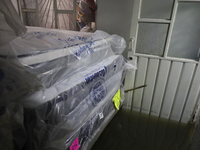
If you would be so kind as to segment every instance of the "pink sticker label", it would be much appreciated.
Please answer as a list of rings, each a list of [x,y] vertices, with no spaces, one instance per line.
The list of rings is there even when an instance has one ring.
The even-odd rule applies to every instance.
[[[79,146],[79,142],[78,137],[72,144],[70,147],[70,150],[78,150]]]

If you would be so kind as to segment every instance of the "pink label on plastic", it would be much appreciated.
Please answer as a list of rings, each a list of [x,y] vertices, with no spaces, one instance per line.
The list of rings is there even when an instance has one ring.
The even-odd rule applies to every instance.
[[[70,150],[78,150],[79,146],[79,142],[78,137],[72,144],[70,147]]]

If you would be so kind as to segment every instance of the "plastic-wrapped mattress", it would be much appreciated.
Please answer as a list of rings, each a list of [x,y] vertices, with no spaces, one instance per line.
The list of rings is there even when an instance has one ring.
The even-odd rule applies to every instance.
[[[94,112],[93,112],[88,116],[86,121],[79,126],[68,135],[61,136],[61,132],[63,132],[67,131],[67,127],[64,124],[60,126],[59,131],[58,129],[55,135],[55,132],[51,133],[50,136],[49,140],[46,141],[44,149],[51,149],[60,150],[64,149],[71,150],[70,148],[74,146],[75,142],[76,141],[80,150],[88,150],[88,149],[90,145],[89,145],[92,139],[101,129],[103,124],[108,120],[110,116],[109,115],[111,112],[115,110],[115,108],[112,99],[117,91],[113,92],[112,91],[112,96],[108,97],[108,99],[103,103],[99,104],[96,108]]]
[[[48,88],[55,84],[61,82],[63,78],[71,75],[77,72],[81,69],[87,67],[104,59],[115,54],[121,54],[124,49],[126,44],[123,38],[119,36],[115,35],[110,35],[102,31],[97,31],[94,33],[85,33],[73,31],[60,30],[56,29],[55,30],[35,27],[27,27],[28,31],[23,37],[19,37],[7,44],[0,46],[0,92],[0,97],[4,100],[0,101],[0,105],[4,105],[11,101],[15,101],[21,97],[21,95],[25,94],[29,92],[43,89]]]
[[[11,42],[0,47],[0,98],[1,96],[0,107],[5,106],[12,101],[20,103],[24,108],[25,123],[28,134],[28,139],[24,148],[32,150],[57,149],[61,150],[69,148],[72,144],[78,138],[81,149],[87,148],[88,140],[92,134],[97,132],[105,122],[108,117],[107,115],[114,109],[112,98],[120,88],[127,68],[134,68],[120,55],[115,54],[121,54],[124,49],[126,44],[123,38],[116,35],[110,35],[102,31],[97,31],[94,33],[83,33],[71,31],[56,30],[30,27],[26,27],[28,28],[27,34],[22,37],[17,38]]]
[[[30,74],[35,76],[40,82],[43,87],[46,88],[60,81],[63,77],[91,64],[95,63],[107,57],[117,53],[121,53],[125,47],[125,42],[123,38],[116,35],[110,35],[102,31],[97,31],[94,33],[85,33],[72,31],[56,30],[40,28],[32,27],[27,27],[28,29],[26,35],[17,38],[11,42],[0,47],[0,58],[8,59],[10,61],[15,61],[14,63],[26,70]]]
[[[98,63],[94,64],[89,67],[83,69],[70,76],[64,77],[62,81],[60,83],[45,89],[29,93],[24,96],[20,98],[20,102],[24,107],[29,108],[34,108],[47,102],[48,108],[56,102],[56,103],[61,101],[66,98],[69,99],[73,97],[75,95],[78,97],[85,98],[91,91],[95,91],[95,90],[98,86],[97,87],[94,85],[102,85],[107,80],[118,73],[118,72],[122,72],[128,65],[122,55],[114,55],[104,59]],[[94,97],[94,99],[93,104],[98,103],[98,98]],[[111,89],[104,89],[105,92]],[[74,101],[73,99],[70,101]],[[56,98],[56,100],[53,99]]]
[[[105,59],[100,62],[89,67],[63,80],[62,82],[51,87],[25,96],[20,102],[25,108],[34,109],[36,118],[36,123],[34,127],[34,133],[29,134],[34,136],[34,149],[45,149],[49,146],[54,149],[58,142],[62,144],[58,147],[61,148],[66,147],[65,143],[69,137],[70,138],[72,133],[76,132],[89,118],[88,117],[97,113],[98,110],[111,100],[112,104],[112,97],[120,87],[121,84],[124,77],[124,71],[129,67],[124,59],[122,55],[114,55]]]

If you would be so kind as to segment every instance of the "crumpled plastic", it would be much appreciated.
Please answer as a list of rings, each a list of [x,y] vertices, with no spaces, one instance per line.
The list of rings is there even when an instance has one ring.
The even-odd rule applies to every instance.
[[[112,99],[118,90],[123,86],[122,83],[124,79],[126,71],[129,69],[133,69],[133,66],[128,65],[125,59],[120,55],[113,55],[97,63],[78,72],[67,78],[60,83],[55,85],[48,89],[43,90],[27,96],[20,100],[19,102],[32,113],[34,117],[28,117],[30,118],[35,119],[35,124],[32,124],[32,128],[30,128],[29,133],[34,139],[29,146],[29,147],[33,146],[33,149],[58,149],[60,150],[68,148],[75,137],[81,138],[86,131],[80,131],[85,130],[84,126],[89,120],[89,128],[86,130],[95,130],[91,132],[95,132],[101,124],[98,120],[96,123],[90,121],[93,117],[97,117],[99,113],[99,109],[104,109],[101,111],[105,111],[105,117],[115,108]],[[95,125],[95,128],[91,127]],[[81,140],[85,141],[84,139]]]
[[[17,38],[11,42],[0,46],[0,108],[4,108],[8,106],[13,102],[17,102],[17,108],[24,109],[24,121],[28,137],[24,133],[24,139],[19,142],[19,149],[24,146],[26,149],[34,150],[55,149],[61,150],[69,148],[75,139],[79,138],[80,146],[84,147],[91,135],[97,132],[108,114],[115,109],[112,100],[117,91],[123,87],[123,82],[127,70],[135,70],[136,66],[131,65],[125,60],[121,54],[125,48],[126,44],[122,37],[115,35],[110,35],[102,31],[97,31],[94,33],[85,33],[72,31],[56,30],[32,27],[28,27],[27,34]],[[8,131],[11,133],[13,129],[9,128]],[[25,146],[24,143],[25,139],[27,140]],[[98,118],[101,113],[101,119]],[[24,128],[22,123],[20,127]]]
[[[14,97],[9,96],[7,91],[17,93],[18,95],[37,90],[47,88],[62,81],[63,78],[71,75],[78,71],[82,68],[89,66],[102,60],[112,55],[117,54],[121,54],[126,46],[125,40],[121,37],[116,35],[110,35],[102,31],[97,31],[94,33],[87,33],[72,31],[56,30],[34,27],[27,27],[28,29],[27,33],[23,36],[17,38],[9,43],[0,46],[0,69],[2,73],[7,75],[1,79],[0,85],[1,89],[0,96],[4,97],[5,101],[15,100],[18,96]],[[16,69],[9,69],[14,68]]]

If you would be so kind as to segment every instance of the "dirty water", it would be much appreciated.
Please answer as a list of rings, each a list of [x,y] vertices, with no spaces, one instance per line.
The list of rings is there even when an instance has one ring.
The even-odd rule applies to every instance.
[[[92,150],[186,150],[189,148],[191,141],[194,129],[194,123],[190,123],[186,124],[174,121],[151,116],[137,112],[130,111],[124,110],[120,110],[113,119],[108,125],[94,145],[93,144]]]

